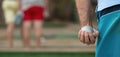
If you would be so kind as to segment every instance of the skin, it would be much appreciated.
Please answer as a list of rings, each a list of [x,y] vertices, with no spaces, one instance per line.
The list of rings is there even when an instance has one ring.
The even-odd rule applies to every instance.
[[[10,48],[14,47],[13,46],[13,36],[14,24],[12,21],[11,23],[7,24],[7,40]]]
[[[92,20],[90,18],[90,6],[91,8],[90,0],[74,0],[76,1],[77,11],[78,9],[79,18],[81,25],[81,27],[88,26],[92,26],[90,27],[94,26],[92,24]],[[98,30],[94,29],[94,32],[89,32],[83,31],[80,29],[78,33],[78,37],[80,41],[81,42],[88,45],[93,44],[95,44],[96,36],[97,38],[99,33]]]
[[[23,23],[23,31],[22,32],[24,45],[25,48],[29,48],[30,46],[30,36],[29,38],[31,29],[32,23],[32,21],[26,21],[24,22]],[[33,21],[33,24],[35,37],[36,46],[37,48],[40,47],[40,38],[42,35],[42,27],[43,21],[41,21],[35,20],[37,21]]]
[[[42,29],[43,21],[39,20],[30,21],[32,20],[28,21],[24,21],[22,24],[22,30],[21,28],[22,35],[21,33],[23,40],[22,38],[24,45],[25,48],[30,48],[30,36],[29,38],[30,35],[32,24],[33,21],[33,26],[35,37],[35,44],[36,48],[40,47],[40,37],[42,37],[42,32],[43,30]],[[44,0],[44,3],[47,3],[47,0]],[[47,7],[45,4],[45,9]],[[47,11],[46,9],[45,11]],[[19,0],[19,1],[20,1],[21,0]],[[21,6],[20,5],[20,7],[21,7]]]
[[[9,22],[7,25],[7,30],[6,28],[7,36],[7,41],[8,43],[10,48],[14,47],[13,46],[13,33],[15,25],[14,22]],[[18,0],[16,1],[19,2]]]

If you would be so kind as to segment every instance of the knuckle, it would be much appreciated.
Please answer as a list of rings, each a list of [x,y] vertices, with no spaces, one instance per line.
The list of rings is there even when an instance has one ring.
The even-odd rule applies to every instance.
[[[88,37],[88,34],[86,32],[85,37]]]
[[[89,33],[89,36],[93,36],[92,33]]]
[[[83,39],[79,38],[80,42],[83,42]]]

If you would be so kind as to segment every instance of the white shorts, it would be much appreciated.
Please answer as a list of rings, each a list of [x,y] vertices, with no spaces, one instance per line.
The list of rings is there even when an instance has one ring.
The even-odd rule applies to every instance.
[[[2,7],[4,12],[5,20],[6,24],[13,22],[14,22],[15,17],[16,15],[17,10],[18,12],[18,4],[17,0],[12,1],[8,0],[4,0],[2,4]]]

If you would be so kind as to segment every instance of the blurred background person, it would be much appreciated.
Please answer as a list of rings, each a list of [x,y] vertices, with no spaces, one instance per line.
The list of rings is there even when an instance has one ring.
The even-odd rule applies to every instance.
[[[22,34],[24,45],[24,47],[29,48],[30,46],[30,41],[29,39],[30,37],[29,38],[30,34],[31,29],[30,31],[32,23],[33,22],[34,31],[35,35],[36,39],[35,37],[36,47],[40,47],[40,39],[42,36],[42,27],[44,19],[44,13],[45,9],[44,11],[45,5],[46,0],[21,0],[21,11],[23,12],[24,16],[22,22],[23,23],[22,28]]]
[[[75,0],[48,0],[48,7],[47,7],[49,11],[50,15],[51,16],[47,18],[49,19],[45,19],[43,27],[44,28],[43,31],[45,39],[45,41],[40,41],[43,43],[40,43],[40,48],[33,48],[35,44],[35,37],[33,33],[30,34],[31,42],[30,40],[31,44],[30,42],[31,46],[31,48],[27,48],[27,49],[23,47],[23,42],[21,40],[22,36],[21,38],[20,31],[21,25],[17,25],[16,29],[15,27],[14,30],[14,48],[11,48],[13,49],[7,47],[6,38],[6,26],[4,20],[6,19],[4,19],[1,7],[0,8],[0,32],[3,32],[0,35],[1,36],[0,39],[0,51],[3,51],[0,53],[0,57],[6,56],[13,57],[19,56],[24,57],[54,57],[52,56],[60,57],[60,56],[63,57],[75,57],[73,56],[78,57],[94,57],[95,46],[93,45],[88,46],[83,44],[78,41],[80,40],[77,40],[77,33],[80,28],[80,26],[78,22],[79,22],[77,18],[77,13],[75,5]],[[95,14],[91,14],[93,19],[94,16],[94,21],[96,20],[95,18]],[[94,8],[96,7],[93,3],[97,4],[94,2],[91,3],[93,4]],[[0,0],[0,4],[1,6],[1,1],[3,0]],[[97,23],[94,23],[94,25],[97,25]],[[91,0],[94,1],[96,0]],[[32,32],[34,31],[33,29]],[[53,52],[58,52],[56,53]],[[62,53],[65,52],[64,54]],[[93,9],[92,7],[91,9]],[[51,54],[52,52],[52,55]],[[59,53],[61,54],[58,54]],[[16,54],[18,55],[15,55]]]
[[[13,35],[14,25],[14,21],[16,13],[18,9],[18,0],[3,0],[2,4],[3,12],[4,10],[5,21],[7,25],[7,40],[10,47],[13,47]]]

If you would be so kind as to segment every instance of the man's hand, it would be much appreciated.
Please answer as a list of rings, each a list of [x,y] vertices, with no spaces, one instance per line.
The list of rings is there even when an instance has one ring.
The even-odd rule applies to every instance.
[[[80,23],[81,23],[81,25],[83,28],[84,26],[92,26],[92,19],[90,18],[90,13],[91,12],[90,9],[91,9],[91,0],[75,0],[76,1],[76,6],[77,6],[78,14],[79,14]],[[79,31],[78,36],[79,36],[79,39],[80,41],[85,44],[88,44],[89,45],[89,44],[94,44],[95,43],[96,37],[98,37],[98,31],[95,29],[91,31],[90,29],[89,30],[85,29],[83,31],[82,29]],[[89,27],[90,28],[90,27]],[[93,28],[92,28],[93,29]],[[90,30],[90,31],[89,31]]]
[[[79,40],[83,43],[88,45],[93,44],[95,44],[96,38],[97,38],[99,33],[98,32],[95,28],[94,31],[95,32],[88,32],[81,30],[79,31],[78,36]]]

